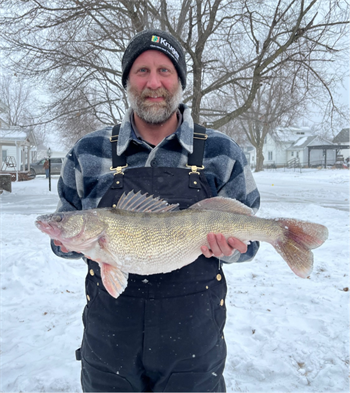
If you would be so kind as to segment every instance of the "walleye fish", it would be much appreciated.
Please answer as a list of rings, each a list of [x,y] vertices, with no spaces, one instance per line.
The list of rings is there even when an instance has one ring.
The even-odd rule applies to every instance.
[[[289,218],[269,219],[254,217],[253,210],[236,200],[220,197],[205,199],[184,210],[178,210],[177,205],[169,205],[163,200],[132,191],[121,197],[116,208],[101,208],[70,212],[63,212],[40,216],[36,221],[37,227],[53,239],[58,240],[69,250],[81,253],[98,263],[101,269],[101,276],[104,286],[111,296],[117,298],[126,288],[129,273],[144,275],[171,272],[195,261],[201,253],[201,246],[207,245],[207,233],[221,233],[227,238],[232,236],[242,241],[264,241],[270,243],[285,260],[296,275],[305,278],[309,276],[313,267],[313,255],[310,250],[321,246],[328,237],[328,229],[322,225]]]

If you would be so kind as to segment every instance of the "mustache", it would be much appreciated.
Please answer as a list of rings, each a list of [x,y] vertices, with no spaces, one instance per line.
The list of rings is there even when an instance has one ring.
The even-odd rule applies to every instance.
[[[141,92],[140,97],[143,98],[152,97],[150,98],[161,97],[166,98],[169,96],[169,92],[164,88],[161,87],[156,90],[151,90],[153,89],[146,88]]]

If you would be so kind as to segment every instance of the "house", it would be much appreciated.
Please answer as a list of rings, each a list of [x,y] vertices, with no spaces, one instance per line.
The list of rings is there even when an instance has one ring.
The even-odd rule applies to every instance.
[[[309,165],[314,166],[323,165],[325,162],[324,150],[318,149],[309,149],[310,146],[328,145],[334,145],[331,141],[316,135],[312,135],[310,128],[306,127],[289,127],[285,128],[279,128],[272,134],[268,134],[265,140],[263,151],[264,157],[264,165],[268,166],[273,165],[278,167],[294,165],[308,166]],[[327,152],[326,161],[326,165],[333,165],[336,161],[336,150],[331,150]]]
[[[350,152],[349,146],[350,144],[350,128],[344,128],[334,137],[333,142],[334,144],[347,146],[343,149],[339,149],[339,155],[342,156],[342,160],[349,160]],[[341,159],[341,156],[337,158]]]
[[[25,166],[29,167],[36,154],[36,142],[33,130],[31,127],[12,127],[0,128],[0,156],[1,170],[23,171],[25,171]]]
[[[317,166],[325,166],[329,165],[332,166],[336,161],[336,150],[334,150],[332,142],[322,137],[315,135],[311,136],[300,138],[289,148],[287,149],[288,157],[288,164],[292,161],[296,162],[302,166],[306,166],[310,167]],[[327,150],[323,149],[312,148],[318,146],[328,147]]]
[[[35,157],[36,155],[36,142],[34,133],[32,127],[28,127],[10,126],[4,119],[8,107],[0,100],[0,171],[6,171],[10,170],[15,172],[24,171],[26,166],[28,167]]]
[[[244,145],[241,145],[242,150],[246,157],[247,161],[251,168],[255,168],[256,164],[256,149],[252,145],[248,144]]]

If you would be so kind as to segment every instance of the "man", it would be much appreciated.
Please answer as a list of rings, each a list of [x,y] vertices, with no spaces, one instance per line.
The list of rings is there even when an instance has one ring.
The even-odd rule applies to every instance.
[[[133,190],[158,196],[171,203],[179,203],[181,210],[200,200],[217,195],[238,199],[256,211],[259,206],[259,194],[243,153],[236,143],[223,134],[213,130],[195,127],[188,108],[181,103],[182,92],[186,85],[186,66],[184,53],[179,43],[168,33],[158,30],[145,30],[135,36],[128,46],[122,60],[122,82],[127,91],[130,106],[120,127],[109,127],[87,135],[76,144],[67,156],[58,185],[60,200],[58,211],[114,206],[123,193]],[[193,391],[225,391],[223,373],[226,356],[226,348],[223,332],[226,314],[225,309],[226,284],[221,262],[241,262],[253,259],[259,245],[255,242],[248,246],[234,238],[225,239],[223,235],[210,233],[208,237],[209,247],[202,245],[203,255],[189,265],[170,273],[142,276],[130,274],[126,290],[115,300],[103,288],[98,263],[88,260],[86,287],[87,304],[83,312],[84,332],[82,346],[77,352],[77,359],[82,361],[82,386],[84,391]],[[79,259],[82,255],[68,251],[56,240],[51,246],[58,256]]]
[[[46,158],[43,165],[44,171],[45,169],[46,178],[50,177],[49,176],[49,160],[47,159]]]

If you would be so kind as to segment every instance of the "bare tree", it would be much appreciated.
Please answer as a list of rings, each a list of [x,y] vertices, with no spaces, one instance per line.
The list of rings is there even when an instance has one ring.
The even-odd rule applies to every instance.
[[[235,124],[237,124],[239,129],[243,131],[249,142],[256,148],[256,172],[262,171],[264,162],[263,149],[267,134],[274,135],[278,126],[287,126],[296,122],[302,117],[301,114],[305,111],[308,102],[301,92],[296,89],[291,90],[289,86],[291,82],[286,80],[282,84],[282,78],[270,79],[269,84],[264,84],[258,91],[255,100],[250,108],[242,115],[237,118]],[[235,93],[236,102],[238,100]]]
[[[38,98],[33,86],[19,76],[15,75],[3,74],[0,79],[0,98],[6,109],[1,114],[2,119],[11,127],[15,126],[27,128],[29,127],[33,130],[37,144],[41,145],[45,144],[46,136],[45,127],[41,125],[35,125],[40,114],[39,111]]]
[[[151,26],[167,30],[179,40],[188,54],[189,81],[184,100],[190,105],[195,122],[200,122],[211,110],[211,120],[214,128],[222,127],[243,114],[251,107],[261,87],[286,69],[290,72],[289,79],[299,86],[303,85],[304,92],[321,98],[321,92],[326,92],[328,108],[334,110],[333,86],[342,76],[338,69],[334,72],[327,72],[328,65],[336,66],[344,48],[342,38],[346,35],[349,17],[349,6],[347,1],[330,0],[326,2],[321,0],[183,0],[179,1],[163,0],[117,0],[113,1],[97,0],[62,0],[58,3],[47,0],[0,0],[0,5],[4,11],[0,16],[0,36],[3,43],[2,50],[8,55],[6,65],[20,74],[45,81],[55,98],[45,120],[89,110],[101,123],[110,124],[120,120],[127,106],[125,92],[120,83],[120,59],[129,39],[138,31]],[[233,89],[241,93],[240,100],[227,107],[225,112],[219,111],[210,103],[230,101]],[[85,102],[81,94],[73,94],[77,90],[85,93]],[[89,99],[92,91],[96,100]],[[293,90],[293,83],[288,86]]]
[[[172,8],[173,14],[161,13],[166,18],[165,25],[182,43],[191,57],[193,68],[193,93],[186,100],[191,103],[194,120],[199,121],[202,98],[220,95],[222,100],[229,95],[232,87],[246,90],[245,100],[237,107],[231,110],[223,116],[219,115],[213,123],[214,128],[219,128],[246,111],[252,104],[261,85],[286,67],[293,71],[289,78],[296,80],[303,80],[305,89],[310,90],[314,87],[323,87],[328,94],[328,100],[333,100],[332,88],[340,74],[325,72],[328,63],[334,62],[338,53],[342,48],[339,41],[347,32],[348,16],[349,11],[347,2],[330,1],[326,4],[321,1],[286,1],[230,1],[216,0],[203,2],[199,1],[183,1],[179,9],[189,9],[187,22],[179,21],[175,24],[173,15],[179,15],[179,10]],[[180,23],[182,32],[176,28]]]
[[[254,101],[250,108],[242,114],[222,127],[222,131],[233,138],[238,144],[245,145],[249,144],[255,147],[256,151],[256,172],[263,170],[263,164],[264,160],[263,151],[266,136],[275,134],[277,128],[281,126],[285,127],[300,122],[309,102],[302,88],[289,79],[289,74],[287,69],[284,74],[271,78],[259,88]],[[245,89],[237,89],[233,89],[225,102],[221,102],[217,98],[214,104],[221,113],[227,113],[233,107],[237,107],[246,100],[246,95],[249,94]],[[207,119],[207,123],[211,124],[210,117],[220,115],[209,110],[208,113],[203,113]],[[293,83],[293,89],[289,86]]]
[[[0,98],[6,108],[2,116],[4,121],[10,126],[27,126],[32,124],[35,116],[32,108],[31,110],[34,99],[32,89],[26,84],[24,80],[19,77],[8,75],[3,75],[0,79]]]
[[[125,100],[120,80],[120,56],[127,42],[135,32],[129,17],[130,11],[118,2],[96,1],[62,0],[59,4],[47,0],[39,1],[32,0],[24,3],[19,1],[10,2],[2,1],[3,9],[8,11],[2,19],[1,31],[6,43],[4,50],[12,55],[7,66],[15,69],[17,73],[41,81],[52,98],[48,111],[42,122],[57,118],[57,116],[69,116],[74,112],[79,113],[89,110],[93,111],[100,120],[110,123],[120,119],[125,106]],[[83,103],[81,92],[99,91],[99,99],[92,104],[88,99]],[[61,108],[62,112],[58,113],[57,108]]]
[[[103,123],[99,120],[100,114],[95,111],[97,99],[96,92],[88,92],[81,89],[74,90],[74,95],[70,101],[68,102],[64,100],[58,100],[50,109],[50,113],[57,113],[56,118],[59,120],[55,122],[56,126],[59,131],[62,138],[62,142],[67,146],[71,146],[79,139],[86,134],[91,132],[103,126]],[[73,102],[74,102],[74,110],[66,106]],[[79,111],[75,110],[80,107]]]

